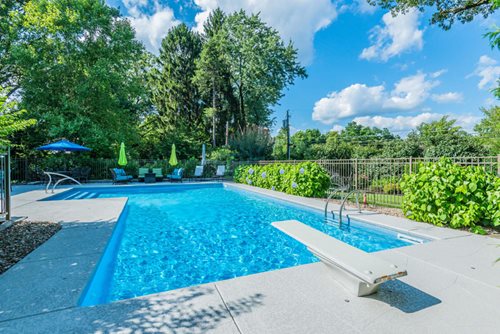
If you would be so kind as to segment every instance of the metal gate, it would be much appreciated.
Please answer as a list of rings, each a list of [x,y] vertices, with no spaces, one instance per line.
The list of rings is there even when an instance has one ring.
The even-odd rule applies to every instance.
[[[0,147],[0,221],[10,220],[11,216],[11,201],[11,193],[10,170],[10,149]]]

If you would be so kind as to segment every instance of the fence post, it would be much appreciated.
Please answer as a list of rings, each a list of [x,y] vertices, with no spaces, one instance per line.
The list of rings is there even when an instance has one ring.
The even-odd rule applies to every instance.
[[[354,167],[354,189],[358,190],[358,160],[357,158],[353,161],[355,162]]]
[[[409,162],[409,173],[411,176],[412,172],[412,158],[410,155]]]

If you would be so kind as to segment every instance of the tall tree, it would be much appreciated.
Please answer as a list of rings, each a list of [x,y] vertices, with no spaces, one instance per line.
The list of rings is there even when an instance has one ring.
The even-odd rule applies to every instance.
[[[263,23],[258,14],[248,16],[244,11],[239,11],[228,16],[224,23],[223,36],[221,40],[225,43],[224,48],[227,53],[226,57],[231,75],[231,81],[238,100],[238,115],[235,115],[237,126],[241,132],[247,125],[268,126],[271,122],[270,116],[272,112],[270,108],[277,103],[283,95],[283,90],[289,85],[293,84],[296,77],[306,78],[306,71],[299,63],[297,59],[297,51],[293,46],[291,42],[285,45],[277,31]]]
[[[33,0],[26,3],[15,19],[21,22],[19,38],[12,47],[14,65],[19,73],[19,84],[22,97],[21,105],[28,110],[28,115],[38,120],[37,127],[17,138],[31,147],[48,141],[63,137],[77,141],[94,149],[93,154],[109,158],[115,154],[114,146],[121,141],[133,142],[139,140],[135,130],[141,110],[145,107],[146,97],[142,82],[138,75],[138,60],[142,58],[143,48],[134,38],[134,32],[127,20],[120,17],[118,10],[111,8],[99,0]]]
[[[204,26],[204,43],[200,58],[196,61],[197,68],[194,80],[198,86],[206,101],[210,101],[211,107],[205,110],[206,116],[211,119],[212,147],[217,146],[217,138],[225,137],[226,125],[231,119],[236,103],[231,86],[229,67],[229,63],[225,53],[222,30],[226,17],[224,13],[218,8],[210,14]]]
[[[482,143],[488,150],[490,154],[496,155],[500,154],[500,106],[495,106],[488,109],[484,108],[481,109],[485,117],[476,125],[474,129],[477,133]]]
[[[431,24],[436,24],[446,30],[450,29],[453,24],[457,20],[462,23],[470,22],[478,15],[486,17],[493,13],[498,7],[498,0],[367,0],[372,5],[378,5],[385,9],[389,9],[394,15],[399,14],[403,14],[414,8],[423,11],[435,7],[431,17]]]
[[[159,142],[164,143],[171,142],[172,137],[176,139],[175,143],[178,147],[181,158],[189,154],[194,154],[195,150],[200,150],[201,145],[207,138],[204,127],[204,111],[206,104],[203,100],[199,88],[194,82],[196,70],[196,61],[199,59],[202,47],[202,40],[200,35],[190,29],[183,23],[170,29],[162,42],[159,56],[154,61],[149,78],[150,95],[156,111],[149,115],[142,126],[145,142],[148,147],[153,143]],[[168,148],[164,147],[164,155]]]
[[[193,83],[196,67],[196,61],[200,56],[202,45],[201,37],[190,29],[184,24],[180,24],[171,29],[162,41],[160,53],[156,60],[156,65],[151,74],[151,86],[152,100],[158,112],[162,125],[168,128],[169,130],[179,126],[198,126],[202,120],[202,115],[203,105],[200,104],[200,94],[198,88]]]

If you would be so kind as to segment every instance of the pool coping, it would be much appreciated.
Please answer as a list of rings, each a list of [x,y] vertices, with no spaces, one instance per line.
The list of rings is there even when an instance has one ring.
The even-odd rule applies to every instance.
[[[33,319],[35,325],[40,319],[48,319],[65,314],[81,314],[92,313],[94,318],[98,310],[111,310],[125,308],[129,305],[147,300],[170,297],[199,287],[185,288],[89,308],[76,305],[104,250],[119,216],[125,208],[126,198],[66,201],[65,208],[57,207],[64,212],[54,212],[54,218],[63,224],[63,229],[52,238],[0,277],[0,329],[10,330],[24,328],[22,323],[28,319]],[[222,332],[246,333],[232,314],[230,293],[223,288],[231,285],[237,285],[241,282],[248,282],[291,273],[301,273],[308,276],[311,272],[322,272],[317,263],[236,278],[231,280],[211,283],[200,287],[209,287],[213,292],[217,303],[222,302],[220,311],[229,316],[220,321],[224,323]],[[411,226],[407,231],[413,234],[420,233],[426,237],[436,239],[436,247],[453,243],[469,243],[480,237],[465,232],[445,229],[381,214],[365,211],[370,218],[368,222],[401,230],[402,226]],[[14,213],[35,217],[47,204],[65,201],[39,201],[39,199],[53,195],[35,191],[14,196]],[[325,201],[278,193],[273,191],[224,181],[223,185],[245,190],[321,210]],[[381,256],[405,255],[409,260],[429,249],[420,245],[414,245],[395,250],[379,252]],[[68,220],[60,219],[84,201],[86,212],[80,212],[81,217],[89,217],[89,219],[79,219],[76,213]],[[99,218],[92,210],[97,210],[105,205],[111,211]],[[82,240],[97,240],[91,248],[88,242],[82,242],[72,246],[71,241]],[[348,212],[359,220],[364,219],[349,209]],[[470,277],[457,274],[460,279],[468,282]],[[38,309],[35,300],[42,304]],[[25,286],[31,286],[30,291],[26,291]],[[449,269],[441,269],[449,275]],[[50,280],[46,279],[48,274],[53,276]],[[64,300],[58,304],[55,299]],[[100,185],[105,188],[110,185]],[[19,285],[22,280],[24,284]]]

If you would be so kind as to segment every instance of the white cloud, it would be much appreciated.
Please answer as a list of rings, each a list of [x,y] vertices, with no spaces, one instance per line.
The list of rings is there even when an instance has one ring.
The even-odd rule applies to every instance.
[[[338,124],[334,125],[331,129],[331,131],[340,132],[343,130],[344,130],[345,127],[341,125]]]
[[[377,10],[377,6],[373,6],[369,4],[367,0],[356,0],[354,1],[355,5],[355,10],[360,13],[365,14],[372,14]]]
[[[312,116],[313,120],[321,121],[322,123],[331,124],[340,119],[346,118],[371,111],[375,111],[383,106],[385,86],[376,86],[370,87],[364,84],[354,84],[338,92],[331,92],[328,96],[321,99],[315,103]]]
[[[447,103],[460,102],[463,100],[463,96],[461,93],[455,92],[446,92],[448,93],[438,94],[433,94],[432,97],[433,100],[438,103]]]
[[[357,83],[347,87],[339,91],[335,91],[322,98],[315,103],[313,110],[312,119],[327,124],[332,124],[341,119],[350,117],[367,115],[374,112],[378,112],[384,110],[410,110],[415,108],[420,105],[430,97],[430,91],[440,83],[433,79],[431,74],[418,73],[417,74],[403,78],[395,84],[393,90],[388,93],[384,85],[373,86]]]
[[[386,13],[382,18],[384,26],[377,25],[372,29],[370,34],[371,46],[364,49],[360,55],[360,59],[373,60],[378,60],[385,61],[406,51],[413,50],[421,50],[423,47],[423,30],[418,30],[420,13],[416,10],[410,10],[405,14],[400,14],[394,17],[390,12]]]
[[[449,70],[445,69],[440,69],[442,70],[439,70],[430,74],[431,77],[433,78],[437,78],[441,76],[447,72]]]
[[[128,18],[136,32],[136,38],[144,44],[147,50],[158,55],[162,40],[170,29],[182,22],[175,18],[173,10],[170,7],[162,5],[156,0],[152,2],[148,0],[123,0],[123,4],[127,8]],[[154,7],[154,13],[150,15],[144,13],[145,8],[149,7]]]
[[[398,82],[397,82],[389,97],[382,106],[387,109],[413,109],[425,101],[429,96],[429,91],[440,83],[437,81],[431,80],[427,80],[427,75],[423,73],[418,73],[415,75],[403,78]]]
[[[414,116],[401,116],[393,117],[373,116],[369,116],[357,117],[352,120],[359,124],[366,126],[373,126],[381,128],[387,128],[393,131],[397,132],[402,131],[406,131],[416,127],[425,122],[429,122],[434,121],[440,119],[443,115],[435,113],[424,113]]]
[[[373,126],[381,128],[387,128],[394,132],[409,132],[410,130],[415,128],[423,123],[427,123],[441,119],[446,114],[432,113],[423,113],[413,116],[407,116],[385,117],[377,115],[378,116],[367,116],[354,118],[353,121],[359,124],[372,127]],[[470,115],[448,115],[450,119],[455,119],[458,126],[462,126],[465,130],[472,131],[474,125],[480,121],[481,117]]]
[[[478,89],[491,89],[497,87],[497,82],[500,77],[500,66],[497,61],[483,54],[479,59],[477,66],[473,74],[481,78],[478,84]]]
[[[310,64],[313,58],[314,50],[313,42],[315,33],[329,25],[337,16],[337,12],[336,5],[329,0],[318,0],[312,1],[294,0],[194,0],[195,3],[202,11],[195,16],[196,28],[200,32],[203,28],[203,24],[206,20],[210,12],[218,7],[222,9],[224,12],[229,13],[242,9],[249,13],[259,13],[262,20],[277,30],[285,41],[292,40],[295,46],[299,51],[299,56],[302,62],[306,64]]]

